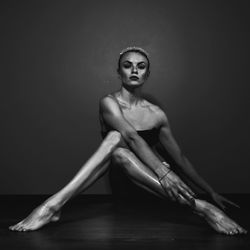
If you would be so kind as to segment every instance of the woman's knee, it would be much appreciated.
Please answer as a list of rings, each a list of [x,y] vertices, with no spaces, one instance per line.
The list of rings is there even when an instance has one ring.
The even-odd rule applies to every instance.
[[[120,163],[119,164],[128,162],[130,152],[129,154],[129,152],[130,150],[125,148],[119,147],[117,149],[116,148],[112,154],[112,158],[116,163]]]
[[[122,136],[121,136],[120,132],[113,130],[115,131],[110,131],[107,135],[105,139],[105,141],[108,141],[106,142],[111,143],[115,145],[119,145],[118,144],[121,140]]]

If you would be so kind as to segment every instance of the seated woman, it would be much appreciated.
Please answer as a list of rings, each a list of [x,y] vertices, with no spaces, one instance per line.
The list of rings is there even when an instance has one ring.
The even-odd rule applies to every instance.
[[[121,52],[118,63],[118,73],[122,84],[120,90],[106,96],[100,100],[100,117],[102,132],[104,139],[98,149],[82,167],[73,179],[61,190],[49,198],[39,206],[26,218],[17,224],[9,227],[12,231],[30,231],[38,229],[50,222],[59,220],[60,216],[60,212],[64,204],[74,196],[85,190],[106,172],[109,168],[111,160],[115,163],[115,167],[123,170],[131,180],[139,186],[161,197],[165,197],[177,202],[188,206],[197,214],[203,217],[217,232],[232,235],[246,233],[246,230],[231,219],[220,209],[206,201],[197,198],[193,192],[174,172],[157,151],[155,146],[159,141],[162,145],[172,157],[181,171],[186,177],[211,196],[213,200],[220,208],[224,208],[224,201],[230,204],[234,204],[217,193],[201,178],[188,160],[182,153],[172,134],[167,117],[163,110],[157,106],[144,99],[141,94],[142,88],[150,73],[150,62],[147,52],[140,48],[136,47],[130,47]]]

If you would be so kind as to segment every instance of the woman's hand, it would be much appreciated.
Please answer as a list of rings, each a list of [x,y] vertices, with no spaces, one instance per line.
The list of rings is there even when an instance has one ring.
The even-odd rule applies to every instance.
[[[238,208],[240,208],[240,206],[233,202],[221,195],[215,192],[214,191],[211,195],[211,196],[213,200],[221,209],[225,210],[226,206],[222,203],[227,203]]]
[[[169,170],[169,171],[166,175],[161,178],[159,178],[159,182],[160,182],[163,188],[169,197],[174,201],[178,201],[182,203],[188,203],[192,206],[194,207],[195,205],[195,199],[194,201],[195,196],[194,192],[176,175],[173,171]],[[182,200],[185,199],[185,201]]]

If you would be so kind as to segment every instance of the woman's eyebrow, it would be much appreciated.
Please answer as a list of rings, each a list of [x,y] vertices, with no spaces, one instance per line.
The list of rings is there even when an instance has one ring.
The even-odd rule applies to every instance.
[[[127,60],[125,61],[122,62],[124,63],[133,63],[131,61]]]
[[[142,64],[142,63],[146,64],[146,62],[144,61],[140,61],[136,63],[138,64]],[[133,63],[131,61],[127,60],[122,63]]]

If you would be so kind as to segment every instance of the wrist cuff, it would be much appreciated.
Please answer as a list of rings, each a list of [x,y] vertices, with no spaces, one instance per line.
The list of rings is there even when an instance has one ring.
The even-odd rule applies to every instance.
[[[165,166],[162,166],[162,165],[155,170],[155,172],[159,179],[162,179],[163,178],[171,171],[170,166],[168,163],[165,162],[161,163]]]
[[[171,171],[171,169],[168,169],[168,172],[164,174],[164,175],[159,178],[159,182],[160,181],[166,177]]]

